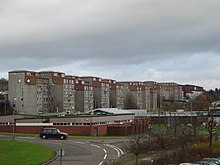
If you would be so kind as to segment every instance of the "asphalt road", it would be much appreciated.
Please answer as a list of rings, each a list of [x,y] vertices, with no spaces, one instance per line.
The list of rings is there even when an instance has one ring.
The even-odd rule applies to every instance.
[[[14,139],[18,140],[29,141],[42,144],[56,151],[57,151],[58,155],[61,155],[61,148],[62,150],[64,155],[62,157],[58,156],[56,160],[48,164],[51,165],[100,165],[104,165],[105,162],[110,162],[119,158],[123,153],[123,151],[118,147],[120,143],[117,141],[110,141],[92,140],[94,141],[75,139],[59,140],[51,139],[53,140],[47,139],[41,139],[38,137],[17,137]],[[8,139],[7,138],[11,139],[11,137],[6,137],[6,136],[4,138]],[[0,137],[1,138],[3,138],[3,136]]]

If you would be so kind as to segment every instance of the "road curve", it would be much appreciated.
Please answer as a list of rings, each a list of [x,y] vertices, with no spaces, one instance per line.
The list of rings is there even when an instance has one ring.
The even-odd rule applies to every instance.
[[[54,140],[44,139],[44,140],[37,137],[16,137],[17,140],[32,141],[30,142],[38,143],[42,144],[58,152],[62,149],[64,154],[62,157],[58,156],[56,160],[48,164],[51,165],[102,165],[106,162],[110,162],[119,158],[123,153],[123,151],[118,147],[117,146],[104,141],[93,141],[73,139],[61,140]]]

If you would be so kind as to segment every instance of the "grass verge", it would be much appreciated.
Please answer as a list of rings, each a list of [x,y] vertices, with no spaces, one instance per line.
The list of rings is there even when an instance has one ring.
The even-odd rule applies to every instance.
[[[0,147],[1,153],[0,160],[1,164],[8,165],[16,164],[17,165],[39,165],[51,159],[55,156],[56,152],[52,150],[39,144],[32,143],[19,141],[13,140],[1,140],[0,143]]]

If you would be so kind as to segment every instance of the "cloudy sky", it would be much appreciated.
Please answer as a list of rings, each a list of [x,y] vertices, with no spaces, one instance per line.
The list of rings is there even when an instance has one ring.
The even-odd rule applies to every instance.
[[[95,76],[105,78],[114,79],[118,81],[143,81],[150,80],[160,82],[176,82],[182,84],[192,84],[202,86],[207,90],[211,89],[220,88],[220,1],[218,0],[100,0],[0,0],[0,55],[1,59],[0,68],[0,77],[7,77],[8,71],[23,69],[37,71],[47,70],[60,71],[70,75],[87,76]]]

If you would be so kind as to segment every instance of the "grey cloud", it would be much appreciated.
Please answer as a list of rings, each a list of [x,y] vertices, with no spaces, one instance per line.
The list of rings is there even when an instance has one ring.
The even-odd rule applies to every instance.
[[[158,80],[165,79],[165,75],[170,79],[183,81],[185,77],[188,81],[189,72],[196,73],[202,66],[208,68],[210,62],[216,70],[216,61],[219,61],[220,25],[220,3],[216,1],[207,1],[203,0],[185,1],[141,0],[101,1],[97,0],[67,1],[55,0],[37,1],[31,0],[13,1],[15,0],[8,1],[0,0],[0,26],[2,30],[0,32],[0,57],[5,61],[2,67],[4,71],[20,68],[34,69],[49,68],[57,69],[61,68],[65,71],[72,72],[79,69],[78,74],[87,74],[108,75],[113,78],[124,79],[128,77],[131,79],[154,79]],[[197,54],[199,60],[192,61]],[[179,77],[180,73],[184,76],[183,78]],[[210,79],[209,73],[206,72],[208,78]],[[182,61],[186,61],[184,65]]]

